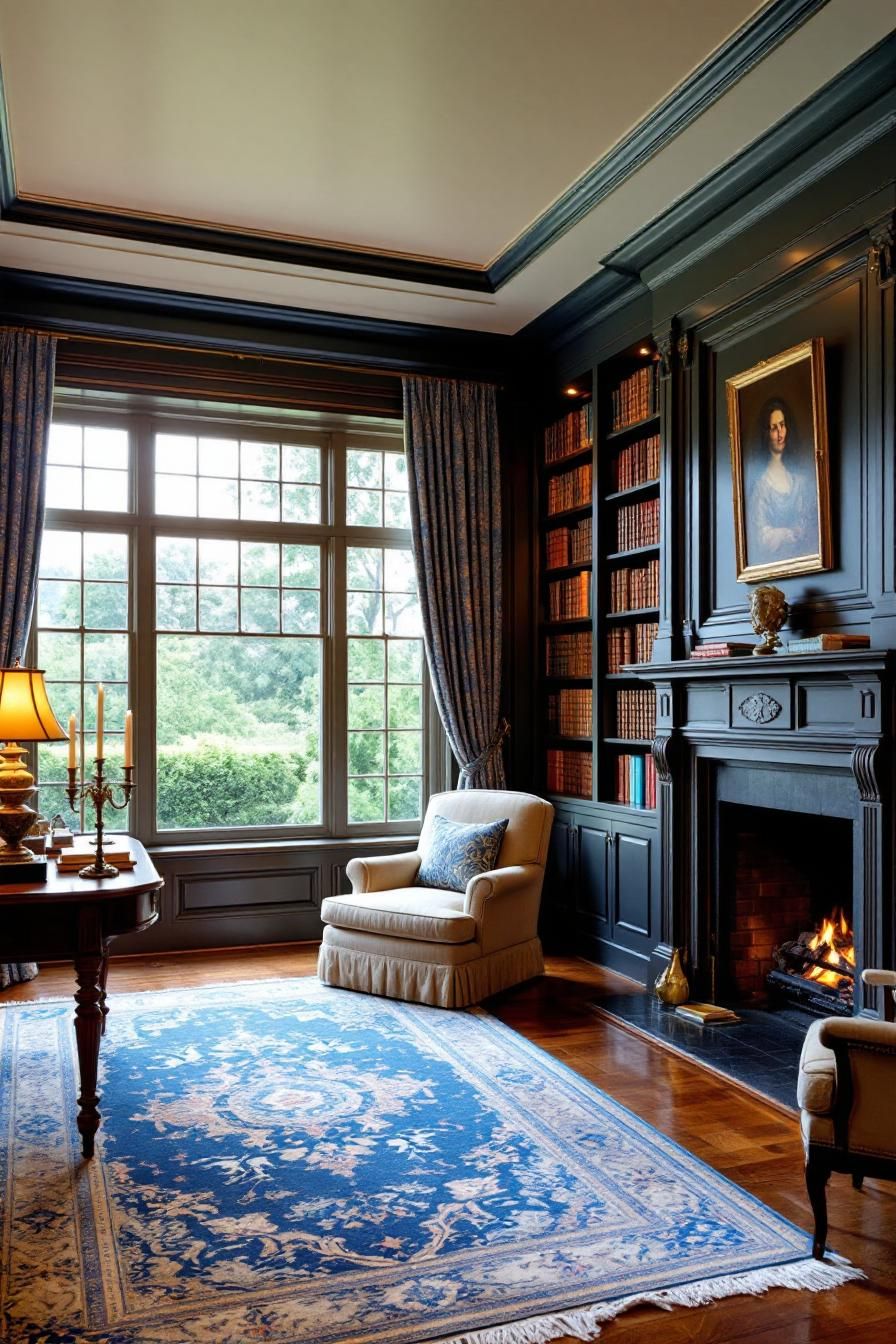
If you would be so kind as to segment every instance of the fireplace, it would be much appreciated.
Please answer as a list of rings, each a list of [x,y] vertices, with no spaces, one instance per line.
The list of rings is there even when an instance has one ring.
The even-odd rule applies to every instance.
[[[726,1002],[774,1009],[795,1006],[821,1015],[853,1013],[855,957],[852,909],[852,824],[848,819],[719,802],[719,872],[717,928],[714,935],[717,993]]]
[[[675,947],[685,948],[694,997],[775,1006],[794,988],[814,1012],[852,1012],[876,1018],[881,1009],[873,988],[860,982],[862,968],[896,965],[896,755],[892,750],[896,720],[896,651],[869,649],[845,652],[656,662],[632,670],[657,690],[657,717],[652,752],[658,779],[657,823],[660,876],[659,937],[651,959],[650,977],[660,974]],[[814,939],[827,916],[837,928],[829,943],[836,956],[833,977],[816,972]],[[854,950],[848,954],[842,919],[853,936]]]

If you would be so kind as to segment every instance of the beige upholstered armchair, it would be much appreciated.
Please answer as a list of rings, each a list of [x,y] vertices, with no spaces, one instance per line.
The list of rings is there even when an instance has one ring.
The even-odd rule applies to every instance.
[[[826,1185],[832,1172],[851,1172],[854,1187],[860,1189],[865,1176],[896,1179],[896,1025],[890,993],[896,1002],[896,971],[866,970],[863,975],[864,982],[885,987],[887,998],[884,1021],[838,1017],[818,1020],[808,1031],[801,1058],[798,1083],[798,1100],[801,1110],[801,1128],[806,1157],[806,1184],[815,1219],[813,1256],[823,1259],[827,1230]]]
[[[321,913],[325,926],[318,966],[319,978],[326,984],[450,1008],[466,1006],[543,972],[543,959],[537,924],[553,810],[550,804],[530,794],[504,791],[468,790],[437,794],[431,797],[415,852],[375,858],[355,858],[346,866],[353,894],[325,899]],[[437,815],[462,824],[484,824],[508,819],[495,867],[470,879],[462,891],[415,885],[423,857],[429,854]]]

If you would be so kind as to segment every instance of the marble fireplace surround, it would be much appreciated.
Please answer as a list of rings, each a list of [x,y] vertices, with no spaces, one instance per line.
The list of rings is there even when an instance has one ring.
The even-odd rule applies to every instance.
[[[651,968],[657,975],[675,946],[689,949],[694,995],[709,996],[713,982],[713,958],[720,915],[719,806],[728,803],[844,819],[852,826],[852,908],[859,966],[894,966],[894,833],[893,744],[896,652],[872,649],[855,652],[681,661],[638,665],[631,670],[657,688],[657,730],[651,750],[657,767],[660,846],[663,867],[661,929]],[[876,1018],[882,1009],[875,992],[863,986],[856,994],[855,1013]],[[843,829],[831,826],[832,844]]]

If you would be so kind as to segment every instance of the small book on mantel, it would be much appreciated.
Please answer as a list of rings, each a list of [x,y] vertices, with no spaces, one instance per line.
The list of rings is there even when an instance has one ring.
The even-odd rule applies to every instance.
[[[709,642],[701,644],[692,650],[690,655],[691,659],[746,656],[752,654],[754,645],[749,643],[733,642]]]
[[[787,648],[788,653],[808,653],[867,648],[870,647],[870,636],[862,634],[850,634],[831,632],[819,634],[789,641]]]
[[[733,1011],[720,1005],[695,1002],[691,1002],[675,1007],[676,1014],[689,1021],[702,1025],[712,1024],[712,1025],[736,1022],[741,1020]]]

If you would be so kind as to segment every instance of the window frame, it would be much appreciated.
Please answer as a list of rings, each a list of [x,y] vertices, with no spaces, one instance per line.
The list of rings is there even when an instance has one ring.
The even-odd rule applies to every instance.
[[[46,508],[45,529],[127,533],[130,571],[128,648],[130,706],[135,712],[135,789],[131,799],[130,827],[148,846],[204,846],[418,834],[430,795],[450,786],[451,760],[426,669],[423,675],[423,747],[421,815],[418,821],[348,821],[348,633],[346,629],[346,575],[349,546],[411,549],[407,529],[352,526],[346,522],[346,449],[404,451],[401,424],[355,417],[239,412],[226,406],[196,409],[142,404],[124,407],[59,389],[54,400],[53,423],[100,424],[128,431],[128,512]],[[156,691],[155,564],[156,538],[161,535],[256,540],[321,547],[321,820],[309,825],[159,829],[156,823]],[[155,514],[153,437],[157,433],[264,438],[298,446],[317,446],[321,452],[321,521],[313,524]],[[32,659],[38,648],[36,608],[30,640]]]

